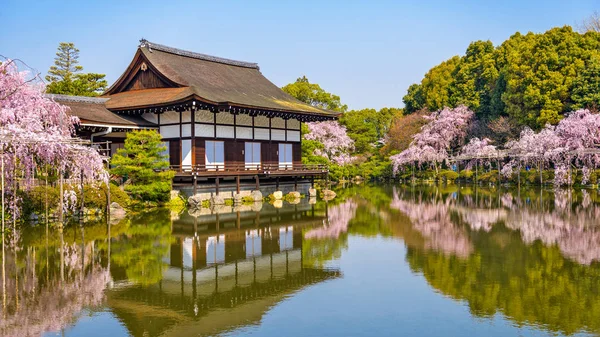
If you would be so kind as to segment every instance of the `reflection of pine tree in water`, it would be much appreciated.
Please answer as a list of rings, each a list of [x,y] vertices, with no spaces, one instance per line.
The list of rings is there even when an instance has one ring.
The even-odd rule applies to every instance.
[[[22,249],[15,241],[16,245],[7,246],[5,259],[7,275],[6,284],[7,305],[2,310],[2,319],[0,319],[0,335],[5,336],[37,336],[49,331],[59,331],[75,321],[82,313],[83,309],[100,305],[104,300],[104,289],[111,280],[109,270],[101,266],[98,256],[94,254],[94,242],[87,242],[82,248],[81,243],[68,243],[64,242],[60,245],[48,247],[42,252],[42,248],[26,247]],[[57,261],[61,260],[61,251],[64,265],[62,282]],[[52,265],[46,265],[46,254],[50,254],[48,261],[53,261]],[[54,269],[51,274],[48,268]]]

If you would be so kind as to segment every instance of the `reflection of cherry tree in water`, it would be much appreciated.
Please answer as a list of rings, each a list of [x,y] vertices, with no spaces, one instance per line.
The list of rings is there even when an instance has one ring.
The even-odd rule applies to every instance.
[[[498,197],[502,207],[494,207],[491,198],[476,203],[470,195],[457,200],[449,198],[444,201],[432,200],[413,201],[401,199],[395,191],[391,207],[401,211],[411,218],[414,226],[426,239],[426,248],[434,249],[464,257],[473,252],[467,228],[460,227],[460,222],[468,225],[468,230],[489,232],[495,224],[502,223],[509,229],[519,231],[523,242],[531,244],[538,240],[548,246],[557,245],[565,257],[572,259],[579,263],[588,265],[594,261],[600,261],[600,228],[597,223],[600,216],[600,207],[592,203],[589,194],[584,191],[581,203],[576,204],[570,191],[556,190],[554,194],[554,209],[537,209],[532,206],[528,206],[508,193]],[[456,221],[451,221],[451,212],[458,216]]]
[[[428,203],[423,201],[406,201],[399,197],[398,191],[394,188],[393,195],[390,207],[398,210],[406,214],[411,220],[413,224],[413,228],[420,232],[425,239],[425,247],[429,249],[438,250],[448,254],[452,254],[461,257],[466,257],[474,250],[465,231],[453,223],[450,217],[450,205],[452,201],[449,199],[443,202]]]
[[[7,299],[6,304],[2,309],[2,318],[0,322],[0,334],[4,336],[39,336],[45,332],[61,330],[75,321],[85,308],[97,306],[104,301],[104,289],[111,279],[108,268],[103,268],[99,262],[99,257],[94,252],[94,242],[89,242],[83,246],[79,243],[65,243],[60,228],[61,242],[53,247],[46,247],[46,252],[42,253],[43,249],[35,246],[22,249],[18,241],[12,240],[3,257],[7,272],[5,286]],[[52,265],[47,265],[45,253],[51,254]],[[39,275],[44,269],[53,269],[49,274]],[[57,265],[61,260],[62,266]]]
[[[358,206],[351,198],[342,203],[328,208],[328,217],[324,222],[322,226],[312,229],[304,233],[304,240],[302,240],[302,247],[303,265],[321,268],[329,261],[339,258],[343,249],[347,247],[347,234],[349,222],[354,218]]]
[[[338,238],[342,233],[346,233],[348,230],[348,223],[354,218],[358,206],[351,198],[342,203],[328,208],[328,218],[322,227],[313,229],[305,233],[304,238],[308,239]]]

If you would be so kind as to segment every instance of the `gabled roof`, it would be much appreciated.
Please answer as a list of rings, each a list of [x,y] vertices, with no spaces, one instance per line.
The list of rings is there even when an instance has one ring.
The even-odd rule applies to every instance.
[[[174,102],[170,97],[178,101],[192,99],[216,106],[287,112],[299,114],[311,114],[335,118],[339,113],[321,109],[302,102],[287,94],[262,75],[257,64],[221,58],[174,48],[142,40],[133,60],[127,70],[107,91],[104,97],[111,98],[107,106],[112,110],[123,110],[134,109],[151,104],[166,104]],[[185,88],[186,90],[171,90]],[[111,101],[114,95],[116,101]],[[181,97],[184,93],[188,97]],[[157,97],[151,97],[155,93]]]
[[[107,98],[95,97],[73,96],[53,94],[46,94],[46,96],[61,104],[68,106],[70,109],[69,114],[79,117],[81,125],[93,125],[112,126],[122,128],[148,128],[157,127],[156,124],[150,122],[138,116],[118,115],[107,109],[105,105],[109,99]]]

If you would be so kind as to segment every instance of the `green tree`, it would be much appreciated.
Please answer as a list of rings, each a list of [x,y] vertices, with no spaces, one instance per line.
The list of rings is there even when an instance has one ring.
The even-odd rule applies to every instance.
[[[597,109],[600,105],[600,54],[596,53],[586,64],[586,67],[578,75],[574,82],[574,86],[572,94],[572,100],[574,104],[574,108],[586,108]]]
[[[578,107],[594,106],[598,100],[595,96],[598,91],[596,82],[598,50],[600,46],[600,34],[592,29],[583,34],[576,33],[568,26],[559,28],[554,28],[540,34],[531,33],[525,34],[516,33],[496,48],[490,41],[477,41],[470,44],[464,56],[460,57],[456,56],[434,67],[426,73],[420,84],[411,85],[403,99],[406,105],[406,114],[411,113],[419,109],[439,110],[445,106],[454,107],[464,103],[474,110],[484,123],[502,116],[508,117],[520,127],[527,126],[534,128],[542,128],[546,123],[557,124],[564,114]]]
[[[430,111],[434,111],[442,109],[447,106],[450,106],[450,98],[451,94],[450,89],[454,80],[453,75],[457,68],[461,60],[459,56],[455,56],[450,59],[441,63],[441,64],[432,68],[425,76],[421,83],[423,97],[425,105]]]
[[[125,191],[129,193],[133,199],[140,201],[148,201],[165,202],[169,200],[172,182],[174,175],[173,171],[165,171],[170,166],[163,152],[167,149],[162,143],[160,134],[153,130],[141,130],[128,133],[125,141],[124,148],[120,149],[113,157],[112,162],[114,166],[111,170],[111,174],[127,178],[125,186]]]
[[[474,111],[481,117],[489,117],[491,110],[490,105],[494,88],[499,75],[496,65],[494,52],[495,50],[491,41],[477,41],[470,44],[467,49],[466,54],[462,59],[453,75],[454,79],[451,90],[450,105],[455,106],[462,104],[466,105]]]
[[[417,84],[413,84],[409,86],[407,93],[403,98],[403,102],[405,106],[404,110],[406,114],[409,114],[422,109],[425,105],[422,89],[421,85]]]
[[[339,122],[347,128],[348,136],[355,141],[355,153],[361,153],[372,152],[374,148],[379,146],[378,142],[385,137],[390,127],[391,122],[394,117],[402,115],[402,109],[392,108],[383,108],[379,111],[372,109],[352,110],[341,115]]]
[[[47,84],[46,92],[54,94],[59,94],[85,96],[96,96],[104,91],[108,85],[104,74],[90,73],[80,73],[84,69],[79,63],[79,50],[72,43],[60,42],[53,66],[50,67],[46,80],[51,83]]]
[[[303,102],[319,108],[324,109],[341,112],[345,112],[348,108],[347,105],[341,103],[340,97],[325,91],[317,83],[310,83],[306,76],[297,79],[296,82],[288,84],[282,88],[282,90],[299,100]]]

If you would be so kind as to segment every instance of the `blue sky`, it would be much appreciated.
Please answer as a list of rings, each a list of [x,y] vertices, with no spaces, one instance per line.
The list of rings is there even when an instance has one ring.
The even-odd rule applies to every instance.
[[[429,68],[454,55],[462,55],[470,42],[476,40],[490,40],[497,45],[516,32],[542,32],[552,27],[575,24],[600,8],[600,1],[582,0],[574,1],[339,1],[189,1],[55,1],[3,0],[0,9],[0,55],[21,59],[44,75],[52,63],[58,42],[74,42],[80,50],[80,63],[87,72],[105,73],[110,84],[115,81],[131,60],[140,38],[175,47],[218,56],[260,63],[262,73],[280,87],[303,75],[339,96],[352,109],[402,106],[402,97],[411,83],[418,82]]]

